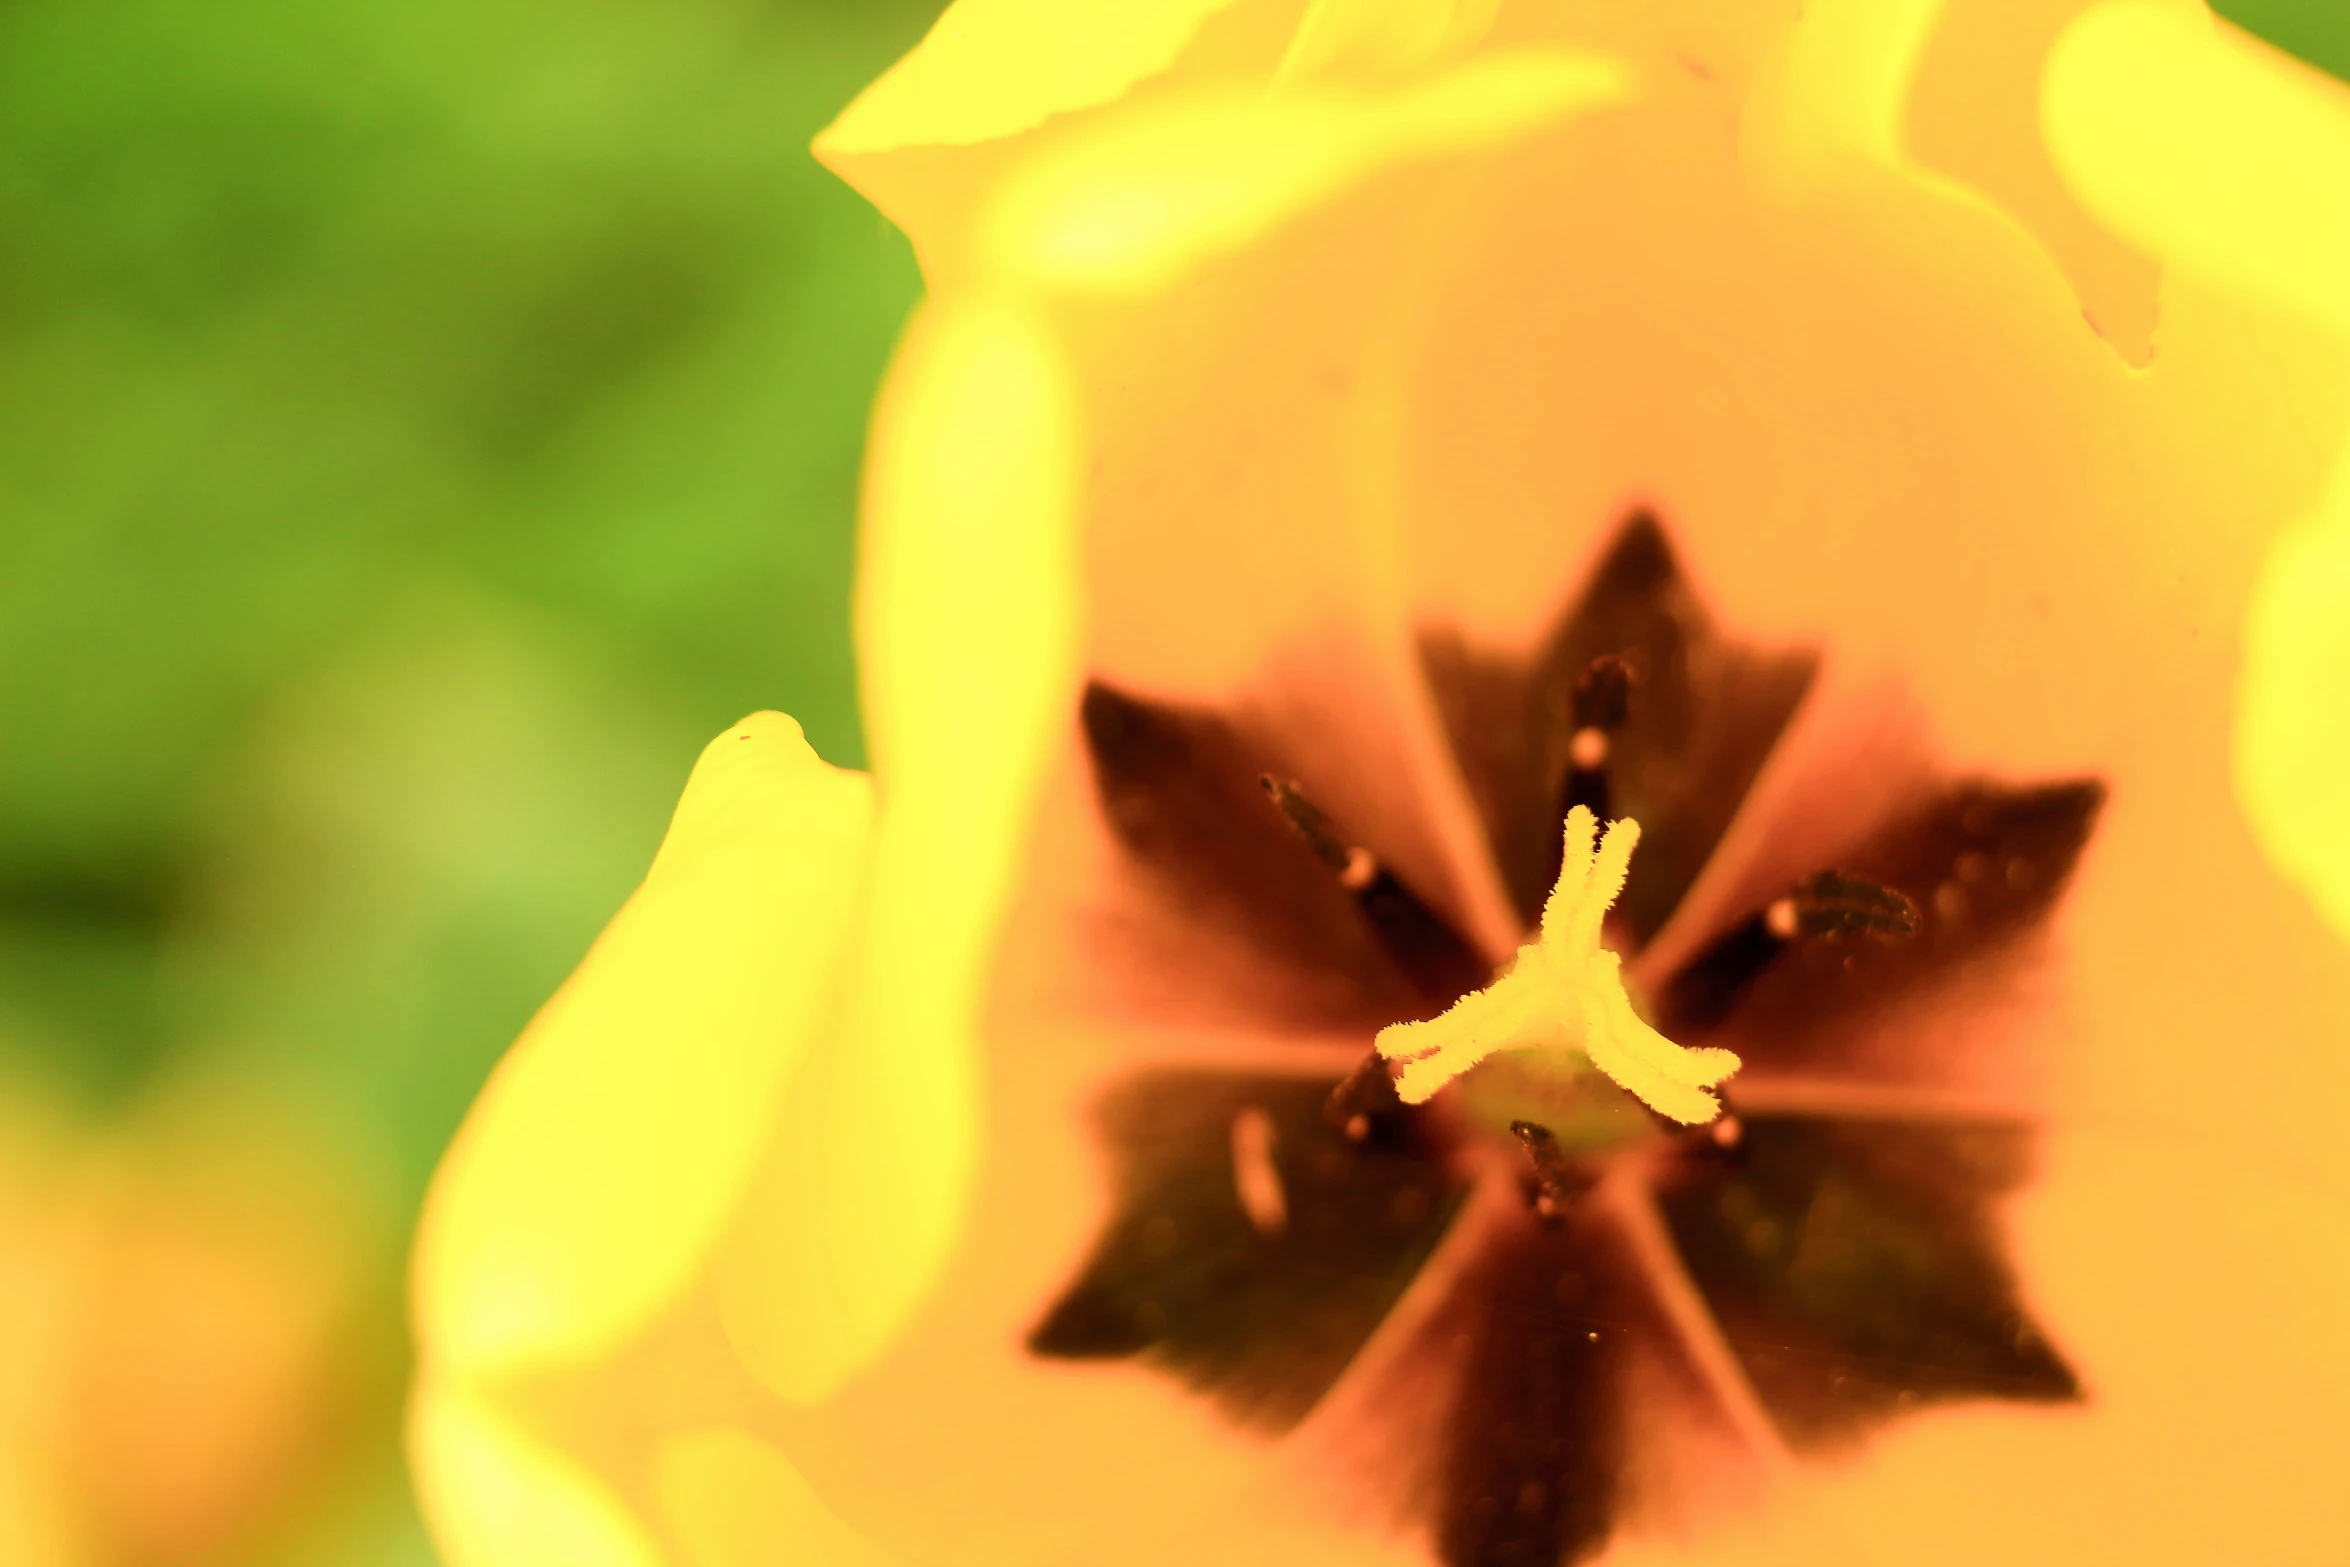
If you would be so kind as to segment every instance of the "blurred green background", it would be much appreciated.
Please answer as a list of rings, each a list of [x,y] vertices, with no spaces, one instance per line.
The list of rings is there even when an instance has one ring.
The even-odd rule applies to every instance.
[[[641,874],[700,743],[750,709],[791,710],[829,759],[861,761],[846,618],[854,490],[866,404],[918,284],[904,241],[805,155],[811,133],[929,23],[934,0],[213,0],[7,0],[0,4],[0,1560],[32,1567],[432,1561],[398,1467],[403,1240],[433,1163],[489,1066]],[[2228,12],[2327,69],[2350,76],[2350,8],[2340,0],[2233,0]]]
[[[846,623],[854,492],[868,400],[919,283],[903,240],[807,156],[811,134],[929,24],[936,0],[213,0],[13,0],[0,7],[0,1085],[33,1152],[0,1159],[0,1293],[63,1274],[57,1317],[122,1321],[16,1324],[51,1342],[0,1357],[0,1515],[62,1487],[64,1515],[0,1524],[0,1560],[429,1562],[396,1463],[403,1236],[434,1162],[489,1066],[641,874],[699,745],[751,709],[789,709],[831,760],[862,761]],[[256,1365],[93,1419],[58,1405],[138,1402],[98,1365],[26,1394],[14,1361],[123,1359],[172,1340],[199,1361],[269,1360],[216,1318],[249,1298],[371,1370],[319,1399],[294,1384],[316,1371]],[[234,1449],[301,1500],[197,1494],[263,1488],[173,1444]],[[294,1212],[215,1174],[241,1148],[250,1185],[328,1188],[319,1213]],[[126,1465],[191,1470],[160,1504],[127,1494]],[[153,1257],[156,1229],[193,1231],[196,1257]],[[106,1298],[211,1293],[210,1308]],[[358,1247],[313,1233],[339,1224],[376,1232]]]

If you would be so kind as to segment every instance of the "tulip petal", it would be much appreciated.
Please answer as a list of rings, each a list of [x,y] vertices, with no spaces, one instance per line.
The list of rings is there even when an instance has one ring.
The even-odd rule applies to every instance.
[[[2053,163],[2040,123],[2038,86],[2051,48],[2073,19],[2097,0],[1959,0],[1942,8],[1908,94],[1903,123],[1905,145],[1924,176],[1946,176],[1986,205],[1993,214],[2026,230],[2073,287],[2086,322],[2131,366],[2145,367],[2154,355],[2162,278],[2160,263],[2092,217],[2068,188]]]
[[[1077,691],[1072,503],[1079,438],[1060,354],[1035,317],[996,299],[924,316],[904,349],[873,437],[858,610],[868,734],[887,803],[874,853],[858,977],[832,1043],[793,1084],[717,1273],[719,1310],[737,1353],[776,1394],[798,1403],[818,1401],[880,1351],[935,1278],[956,1240],[977,1152],[976,1031],[1003,909],[1031,837],[1048,759]]]
[[[2074,1375],[2025,1315],[1989,1204],[2021,1181],[2030,1133],[2016,1126],[1869,1123],[1750,1118],[1733,1147],[1697,1145],[1660,1192],[1660,1206],[1686,1266],[1761,1399],[1789,1440],[1800,1448],[1847,1443],[1894,1412],[1932,1401],[1968,1397],[2052,1401],[2078,1397]]]
[[[1089,686],[1080,712],[1103,814],[1125,851],[1179,918],[1216,931],[1247,949],[1245,969],[1268,972],[1268,982],[1253,986],[1194,976],[1209,1006],[1240,991],[1264,1019],[1310,1028],[1372,1030],[1399,1017],[1425,1015],[1486,980],[1485,964],[1457,933],[1389,873],[1374,868],[1356,893],[1289,825],[1258,780],[1292,773],[1292,764],[1211,711],[1142,700],[1097,681]],[[1373,844],[1367,867],[1378,867],[1384,845]]]
[[[2350,494],[2326,518],[2279,543],[2266,564],[2250,615],[2236,739],[2236,788],[2269,859],[2310,895],[2336,935],[2350,942]]]
[[[1401,1130],[1356,1143],[1328,1125],[1322,1109],[1337,1081],[1162,1072],[1124,1082],[1101,1107],[1102,1132],[1114,1158],[1115,1211],[1092,1255],[1031,1335],[1031,1350],[1051,1359],[1092,1360],[1146,1356],[1221,1403],[1232,1416],[1277,1431],[1295,1424],[1346,1369],[1446,1231],[1467,1189],[1437,1151]],[[1268,1135],[1261,1153],[1281,1202],[1271,1215],[1246,1199],[1244,1158],[1234,1134],[1253,1117]]]
[[[412,1410],[410,1447],[418,1489],[437,1545],[454,1567],[664,1567],[665,1560],[640,1523],[594,1477],[517,1430],[477,1394],[450,1382],[427,1378]]]
[[[2337,1484],[2339,1453],[2350,1449],[2350,1221],[2340,1191],[2280,1163],[2277,1137],[2209,1145],[2170,1126],[2129,1134],[2114,1127],[2061,1129],[2049,1138],[2032,1191],[2014,1206],[2014,1240],[2036,1304],[2091,1391],[2088,1406],[2035,1419],[1987,1409],[1941,1412],[1873,1450],[1830,1506],[1866,1559],[1922,1567],[1967,1567],[1986,1562],[2326,1562],[2350,1534],[2350,1494]]]
[[[832,1514],[789,1460],[774,1447],[745,1432],[727,1427],[692,1432],[668,1441],[659,1458],[655,1486],[671,1528],[682,1543],[689,1567],[892,1567],[896,1560]]]
[[[1052,0],[956,0],[918,46],[863,92],[818,139],[819,153],[853,156],[916,146],[959,146],[997,139],[1034,127],[1053,116],[1110,103],[1140,81],[1168,69],[1204,22],[1236,0],[1139,0],[1111,7]]]
[[[2350,331],[2350,89],[2204,17],[2134,0],[2122,0],[2083,13],[2052,50],[2043,84],[2042,120],[2058,168],[2092,213],[2121,233],[2172,262]]]
[[[1630,87],[1623,68],[1607,58],[1550,49],[1492,53],[1427,81],[1375,98],[1330,92],[1200,98],[1140,111],[1042,158],[1013,178],[990,219],[992,256],[1010,275],[1113,297],[1164,291],[1208,258],[1238,249],[1293,216],[1384,169],[1406,161],[1470,152],[1514,140],[1555,119],[1620,100]]]
[[[1703,1431],[1726,1435],[1731,1427],[1631,1250],[1605,1212],[1577,1208],[1555,1229],[1522,1214],[1489,1242],[1430,1331],[1459,1345],[1458,1392],[1431,1453],[1432,1541],[1438,1560],[1450,1567],[1581,1561],[1614,1531],[1637,1500],[1654,1508],[1660,1497],[1634,1497],[1629,1477],[1641,1471],[1634,1449],[1658,1408],[1672,1409],[1678,1442],[1693,1443]]]
[[[1425,66],[1432,60],[1475,44],[1493,24],[1500,0],[1311,0],[1277,73],[1277,80],[1355,73],[1377,76]]]
[[[1991,1013],[1972,1017],[1953,1003],[1954,987],[1996,972],[2003,983],[2013,984],[2012,946],[2052,915],[2091,834],[2105,791],[2092,781],[2020,788],[1974,783],[1946,786],[1838,854],[1835,869],[1905,894],[1921,925],[1914,934],[1843,933],[1798,939],[1744,974],[1722,972],[1711,951],[1698,954],[1659,994],[1663,1026],[1692,1029],[1705,1017],[1722,1019],[1703,1036],[1733,1044],[1754,1076],[1995,1086],[2017,1063],[1997,1059],[2001,1039]],[[1953,1023],[1926,1038],[1917,1003],[1929,998]],[[1780,894],[1776,884],[1756,897],[1756,906]]]
[[[1714,633],[1656,520],[1641,514],[1626,523],[1531,660],[1525,664],[1472,650],[1452,632],[1425,635],[1421,653],[1455,751],[1516,904],[1530,926],[1557,876],[1573,733],[1571,692],[1578,678],[1601,655],[1617,656],[1631,668],[1632,688],[1624,721],[1610,734],[1607,759],[1608,813],[1641,823],[1641,849],[1618,909],[1635,942],[1654,935],[1698,876],[1809,685],[1814,663],[1808,656],[1753,653]]]
[[[868,780],[821,763],[790,718],[759,713],[713,741],[700,758],[647,880],[501,1064],[438,1175],[419,1243],[417,1313],[426,1353],[437,1364],[483,1369],[590,1356],[640,1327],[679,1292],[717,1234],[751,1166],[778,1086],[838,968],[865,864],[873,808]]]
[[[1901,127],[1911,85],[1943,0],[1813,0],[1784,35],[1774,69],[1757,86],[1744,132],[1749,156],[1765,179],[1796,189],[1852,178],[1855,161],[1887,169],[1902,166]]]
[[[2109,5],[2087,15],[2067,33],[2049,67],[2043,113],[2060,165],[2094,211],[2140,243],[2229,286],[2350,333],[2350,91],[2242,37],[2140,5]],[[2271,860],[2308,891],[2338,934],[2350,933],[2350,728],[2344,721],[2345,619],[2350,616],[2350,457],[2318,516],[2276,546],[2264,568],[2251,605],[2235,747],[2239,796]]]

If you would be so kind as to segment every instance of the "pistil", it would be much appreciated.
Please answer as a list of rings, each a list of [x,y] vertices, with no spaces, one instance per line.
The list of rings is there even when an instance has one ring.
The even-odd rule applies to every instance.
[[[1377,1051],[1391,1063],[1398,1095],[1405,1103],[1420,1104],[1497,1052],[1523,1050],[1552,1060],[1561,1075],[1574,1073],[1583,1058],[1656,1111],[1685,1125],[1711,1122],[1721,1107],[1709,1091],[1738,1069],[1738,1057],[1721,1048],[1687,1049],[1668,1039],[1636,1015],[1622,981],[1619,956],[1600,944],[1604,917],[1624,886],[1640,828],[1629,818],[1612,823],[1602,837],[1592,810],[1578,804],[1565,820],[1561,872],[1543,911],[1538,935],[1491,985],[1465,995],[1437,1019],[1389,1025],[1376,1036]]]

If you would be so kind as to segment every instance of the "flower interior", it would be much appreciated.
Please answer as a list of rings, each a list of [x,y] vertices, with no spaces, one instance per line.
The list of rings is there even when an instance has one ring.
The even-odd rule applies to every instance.
[[[1630,1521],[1672,1509],[1696,1468],[1838,1450],[1915,1407],[1961,1399],[2077,1401],[2083,1389],[2027,1310],[2000,1228],[1999,1204],[2030,1172],[2034,1122],[1900,1090],[1944,1076],[1942,1055],[2016,978],[2090,834],[2104,791],[2094,779],[2024,784],[1939,777],[1848,823],[1840,799],[1755,789],[1818,670],[1814,656],[1749,650],[1715,632],[1656,518],[1633,515],[1532,656],[1502,657],[1440,629],[1422,636],[1420,664],[1525,938],[1514,958],[1490,964],[1449,911],[1395,874],[1379,851],[1381,823],[1336,821],[1250,719],[1093,683],[1080,714],[1103,815],[1133,871],[1190,919],[1221,923],[1361,1027],[1361,1064],[1336,1078],[1275,1059],[1252,1071],[1184,1067],[1135,1071],[1097,1106],[1114,1200],[1094,1247],[1033,1327],[1031,1353],[1062,1361],[1142,1361],[1212,1400],[1234,1423],[1272,1436],[1295,1430],[1344,1383],[1373,1386],[1400,1515],[1449,1567],[1566,1563],[1592,1555]],[[1740,822],[1746,864],[1711,865],[1746,809],[1814,818]],[[1773,845],[1834,842],[1833,862],[1777,867]]]
[[[1680,1124],[1705,1124],[1719,1115],[1719,1102],[1706,1092],[1738,1069],[1738,1057],[1723,1049],[1691,1051],[1677,1046],[1635,1014],[1621,978],[1619,956],[1601,945],[1601,924],[1625,885],[1638,835],[1637,821],[1618,820],[1601,836],[1591,809],[1578,803],[1567,812],[1560,874],[1542,914],[1539,937],[1526,943],[1490,986],[1463,997],[1437,1019],[1391,1025],[1376,1036],[1377,1053],[1391,1065],[1399,1099],[1419,1105],[1499,1051],[1528,1058],[1518,1075],[1571,1085],[1580,1059],[1593,1065],[1660,1115]]]

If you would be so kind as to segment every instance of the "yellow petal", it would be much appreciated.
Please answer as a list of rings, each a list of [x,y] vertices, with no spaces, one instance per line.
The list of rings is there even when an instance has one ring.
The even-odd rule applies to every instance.
[[[2058,168],[2092,213],[2124,235],[2174,263],[2261,295],[2274,303],[2350,331],[2350,90],[2208,20],[2131,0],[2084,12],[2052,50],[2043,88],[2042,121]]]
[[[1168,69],[1205,20],[1235,0],[1134,0],[1107,6],[1072,0],[957,0],[914,50],[858,97],[818,139],[819,153],[853,156],[913,146],[970,144],[1012,135],[1060,114],[1113,102],[1138,82]]]
[[[804,1041],[809,1017],[838,970],[867,858],[872,808],[868,780],[821,763],[788,717],[760,713],[713,741],[696,766],[649,877],[500,1066],[439,1173],[419,1240],[418,1322],[427,1355],[441,1365],[483,1368],[588,1356],[639,1327],[680,1289],[717,1234],[749,1169],[781,1075]]]
[[[2335,934],[2350,942],[2350,497],[2345,497],[2312,524],[2284,540],[2270,553],[2251,605],[2235,738],[2237,793],[2269,858],[2313,899]]]
[[[1868,1561],[1927,1567],[1996,1562],[2326,1562],[2350,1531],[2350,1493],[2335,1483],[2331,1457],[2350,1445],[2350,1359],[2340,1326],[2350,1312],[2350,1219],[2336,1195],[2288,1165],[2276,1149],[2104,1130],[2056,1130],[2045,1147],[2045,1176],[2012,1214],[2020,1276],[2029,1281],[2038,1318],[2067,1349],[2092,1396],[2088,1406],[2029,1417],[1989,1403],[1897,1428],[1824,1503]]]
[[[0,1444],[0,1559],[23,1567],[73,1567],[82,1559],[65,1516],[68,1509],[55,1481],[32,1444],[13,1439]]]
[[[896,370],[873,439],[858,612],[869,739],[886,800],[855,1000],[831,1047],[793,1084],[745,1213],[718,1269],[720,1311],[737,1352],[773,1391],[798,1402],[817,1401],[880,1350],[926,1288],[952,1247],[974,1158],[976,1086],[974,1031],[1002,907],[1025,849],[1046,759],[1076,698],[1078,639],[1072,514],[1079,436],[1059,352],[1033,316],[985,298],[923,319]]]
[[[1904,116],[1904,143],[1921,168],[1946,177],[2031,235],[2076,292],[2084,319],[2130,365],[2143,368],[2153,357],[2162,269],[2151,257],[2095,220],[2066,187],[2051,159],[2040,124],[2039,87],[2050,50],[2078,13],[2098,0],[1966,0],[1943,8],[1913,81]]]
[[[659,1461],[655,1486],[664,1512],[692,1567],[891,1567],[896,1560],[840,1520],[822,1501],[786,1457],[770,1445],[738,1429],[713,1429],[695,1432],[668,1442]]]
[[[1364,73],[1381,74],[1425,66],[1432,60],[1475,43],[1493,23],[1500,0],[1311,0],[1277,74],[1289,81],[1324,74]]]
[[[664,1567],[664,1559],[638,1522],[595,1478],[517,1430],[476,1394],[447,1382],[428,1381],[419,1391],[411,1416],[410,1451],[418,1491],[436,1543],[453,1567]]]
[[[2047,74],[2044,115],[2058,163],[2092,211],[2151,250],[2227,286],[2350,334],[2350,91],[2233,33],[2140,4],[2116,4],[2087,13],[2060,41]],[[2311,895],[2338,935],[2350,937],[2350,464],[2346,462],[2319,511],[2269,553],[2250,606],[2234,748],[2238,796],[2271,860]]]
[[[1909,87],[1941,7],[1940,0],[1813,0],[1781,41],[1778,68],[1760,82],[1747,129],[1747,151],[1762,172],[1800,184],[1835,176],[1842,164],[1855,159],[1892,168],[1902,163],[1900,133]]]
[[[1398,162],[1460,153],[1512,140],[1559,116],[1619,100],[1629,88],[1623,67],[1602,57],[1550,49],[1496,53],[1405,90],[1374,96],[1326,92],[1191,99],[1132,116],[1041,160],[1011,184],[989,223],[990,255],[1010,272],[1055,286],[1109,294],[1139,294],[1164,288],[1210,257],[1241,248],[1300,211]]]

